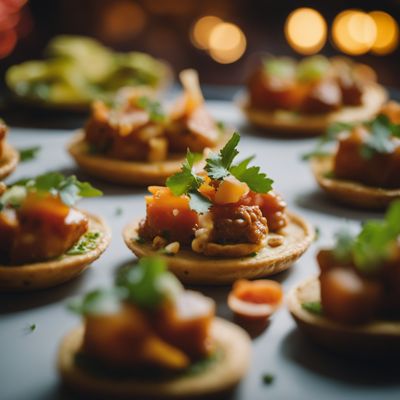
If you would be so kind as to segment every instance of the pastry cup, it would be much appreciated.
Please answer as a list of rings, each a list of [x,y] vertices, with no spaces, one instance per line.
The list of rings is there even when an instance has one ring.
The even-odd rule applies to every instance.
[[[84,139],[84,133],[80,130],[73,138],[68,146],[68,151],[82,170],[90,175],[100,179],[114,183],[126,185],[137,185],[141,186],[154,185],[164,185],[167,178],[172,175],[180,171],[182,163],[185,159],[185,154],[181,154],[171,155],[169,159],[164,161],[154,162],[128,161],[115,159],[102,155],[88,153],[88,146]],[[225,135],[222,136],[220,144],[224,144]]]
[[[6,142],[4,144],[4,151],[3,155],[0,160],[0,179],[4,179],[14,171],[19,161],[19,154],[17,150],[16,150],[10,145]]]
[[[400,354],[400,321],[393,321],[377,320],[360,325],[353,325],[343,324],[332,320],[322,315],[316,315],[302,308],[302,304],[306,302],[320,302],[320,286],[318,277],[314,277],[304,281],[291,290],[287,300],[289,310],[294,319],[301,330],[314,341],[327,348],[344,353],[356,355],[364,357],[377,357],[392,354]]]
[[[314,175],[320,187],[333,198],[339,202],[358,208],[369,209],[384,209],[393,201],[400,198],[400,189],[387,189],[367,186],[357,182],[327,177],[327,174],[333,170],[333,164],[334,158],[331,154],[330,156],[324,156],[314,157],[311,161],[311,167]]]
[[[126,226],[123,232],[123,236],[126,244],[138,257],[153,255],[158,255],[166,259],[169,269],[183,282],[189,284],[229,284],[241,278],[252,279],[272,275],[287,269],[308,249],[314,238],[314,230],[310,224],[302,218],[294,214],[288,213],[288,225],[280,233],[283,237],[283,242],[278,248],[267,245],[254,255],[237,258],[232,257],[228,258],[206,256],[195,252],[187,248],[182,248],[176,255],[170,256],[161,254],[153,248],[151,243],[143,243],[137,240],[139,223],[134,222]],[[273,233],[268,235],[267,241],[277,235]]]
[[[59,285],[72,279],[80,274],[105,251],[110,242],[111,238],[110,230],[102,218],[88,213],[85,213],[89,220],[89,228],[88,232],[99,232],[100,236],[98,240],[96,248],[80,255],[71,255],[65,254],[57,258],[46,261],[20,265],[0,265],[0,292],[21,292],[47,288]]]
[[[217,396],[235,387],[247,371],[250,360],[251,346],[249,337],[241,328],[227,321],[217,318],[212,323],[211,333],[216,345],[217,356],[204,370],[191,374],[182,374],[163,380],[154,380],[134,377],[130,378],[100,377],[93,374],[76,364],[75,358],[82,345],[84,330],[83,326],[75,329],[65,336],[60,346],[58,354],[58,369],[64,384],[80,394],[110,399],[130,399],[134,398],[147,399],[175,399]]]
[[[354,122],[368,120],[377,113],[388,98],[386,90],[381,86],[377,84],[369,84],[365,89],[363,96],[363,104],[359,106],[346,106],[337,111],[321,114],[302,114],[283,110],[269,111],[253,108],[249,106],[247,98],[243,98],[238,102],[249,121],[254,125],[269,131],[279,133],[279,135],[296,136],[317,136],[325,132],[329,125],[335,122]]]

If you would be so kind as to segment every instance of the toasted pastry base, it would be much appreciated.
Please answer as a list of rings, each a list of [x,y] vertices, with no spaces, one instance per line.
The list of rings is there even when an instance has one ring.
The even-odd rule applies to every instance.
[[[387,207],[394,199],[400,199],[400,189],[389,189],[370,187],[357,182],[325,177],[325,175],[333,170],[334,157],[333,156],[314,157],[311,161],[311,167],[314,175],[320,187],[332,197],[339,202],[359,208],[368,209],[382,209]]]
[[[365,89],[363,96],[363,104],[360,106],[346,106],[337,111],[323,114],[300,114],[284,110],[272,111],[268,111],[252,108],[248,104],[248,99],[239,100],[240,106],[250,122],[257,126],[273,132],[279,132],[280,135],[285,134],[289,136],[316,136],[324,132],[331,123],[339,121],[342,122],[354,122],[368,120],[378,112],[388,97],[386,90],[381,86],[377,84],[370,84]]]
[[[80,130],[72,139],[67,148],[69,152],[82,170],[95,177],[114,183],[126,185],[138,185],[142,186],[153,185],[164,185],[167,178],[172,175],[180,171],[182,163],[185,159],[185,155],[179,154],[171,156],[171,158],[165,161],[152,163],[148,162],[130,161],[120,160],[100,155],[89,154],[87,144],[84,139],[84,133]],[[217,148],[224,143],[225,135],[220,144]]]
[[[174,377],[167,380],[158,381],[130,378],[121,379],[98,377],[76,365],[75,357],[82,344],[84,330],[83,326],[75,329],[65,336],[60,346],[58,354],[58,369],[64,384],[83,395],[91,395],[97,398],[118,399],[173,399],[192,398],[216,396],[235,387],[247,371],[250,359],[251,346],[249,337],[241,328],[227,321],[217,318],[213,322],[211,335],[215,341],[217,348],[222,355],[201,372]]]
[[[80,255],[69,255],[65,254],[58,258],[47,261],[15,266],[9,265],[0,265],[0,292],[17,292],[28,291],[52,287],[61,284],[74,278],[81,273],[104,252],[111,240],[111,234],[110,230],[102,218],[88,213],[85,213],[89,219],[89,231],[101,233],[96,248]]]
[[[288,268],[308,249],[314,238],[314,230],[309,223],[297,215],[288,213],[288,225],[280,233],[284,237],[283,244],[277,247],[264,246],[256,255],[238,258],[231,257],[226,258],[206,256],[194,252],[190,249],[182,248],[175,256],[161,255],[166,261],[170,270],[184,283],[193,284],[229,284],[241,278],[257,278],[275,274]],[[150,243],[138,243],[138,221],[125,227],[123,234],[125,242],[130,249],[139,257],[159,254]],[[277,235],[272,233],[268,235],[267,244],[269,239]]]
[[[0,160],[0,179],[4,179],[5,178],[14,171],[19,161],[19,152],[6,142],[4,144],[4,152],[2,157]]]
[[[318,277],[307,279],[291,290],[288,297],[287,302],[290,312],[301,330],[316,342],[328,348],[345,353],[359,355],[364,357],[373,356],[382,356],[395,353],[400,354],[400,321],[388,321],[378,320],[360,325],[348,325],[339,323],[329,319],[329,318],[311,313],[302,308],[302,304],[306,302],[316,302],[320,301],[320,286]]]

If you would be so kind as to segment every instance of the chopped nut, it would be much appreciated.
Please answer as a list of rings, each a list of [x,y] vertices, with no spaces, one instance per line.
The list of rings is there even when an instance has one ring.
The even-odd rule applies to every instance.
[[[277,247],[282,245],[283,243],[283,237],[279,236],[273,236],[275,237],[271,237],[268,241],[268,245],[271,247]]]
[[[173,209],[172,212],[173,216],[177,217],[175,216],[179,215],[179,210],[177,209]]]
[[[167,240],[160,236],[155,236],[152,243],[152,247],[155,249],[159,249],[165,247],[167,244]]]
[[[165,246],[165,249],[166,253],[171,254],[177,254],[179,252],[180,248],[180,243],[178,242],[173,242]]]

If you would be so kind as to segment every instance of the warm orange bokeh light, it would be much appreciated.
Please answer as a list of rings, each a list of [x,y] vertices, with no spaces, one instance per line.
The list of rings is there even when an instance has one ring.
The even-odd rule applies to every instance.
[[[337,15],[333,23],[332,30],[332,36],[334,44],[343,52],[352,55],[360,55],[370,51],[375,42],[377,37],[377,28],[373,18],[366,13],[358,10],[346,10]]]
[[[235,62],[242,56],[245,51],[247,43],[245,36],[241,29],[233,23],[221,22],[213,28],[210,34],[208,46],[211,57],[216,61],[220,63],[226,64]]]
[[[392,16],[382,11],[374,11],[369,13],[376,25],[377,35],[374,43],[372,47],[371,51],[379,55],[387,54],[395,50],[398,44],[399,38],[399,28],[397,23]]]
[[[193,26],[191,33],[191,40],[193,44],[197,47],[201,49],[208,49],[210,34],[214,27],[222,22],[222,20],[215,16],[204,16],[197,20]]]
[[[313,54],[319,51],[325,44],[327,36],[327,23],[319,12],[311,8],[299,8],[290,13],[285,24],[285,35],[287,40],[291,47],[299,53],[307,55]]]

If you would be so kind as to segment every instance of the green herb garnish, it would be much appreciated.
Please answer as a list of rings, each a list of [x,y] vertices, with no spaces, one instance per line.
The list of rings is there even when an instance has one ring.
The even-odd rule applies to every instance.
[[[268,385],[273,383],[275,378],[274,375],[273,375],[269,373],[265,373],[267,374],[263,374],[262,379],[262,380],[264,384],[268,384]]]
[[[156,257],[143,257],[138,263],[138,265],[124,271],[123,276],[117,277],[117,284],[127,290],[127,299],[140,307],[153,309],[160,305],[166,297],[173,296],[181,287],[178,281],[171,273],[167,271],[166,263],[163,259]]]
[[[37,156],[41,148],[40,146],[35,146],[29,148],[19,149],[20,161],[23,162],[29,161],[35,159]]]
[[[136,104],[138,107],[143,109],[149,112],[150,120],[154,122],[163,122],[165,119],[165,115],[162,110],[161,105],[158,101],[154,101],[144,95],[137,100]]]
[[[117,207],[115,210],[115,215],[118,216],[122,215],[123,211],[124,210],[120,207]]]
[[[30,333],[34,332],[35,331],[37,326],[36,325],[35,323],[29,325],[24,328],[25,333],[29,334]]]
[[[211,154],[209,158],[206,161],[205,169],[210,177],[211,178],[217,180],[221,180],[231,175],[240,181],[246,183],[252,191],[259,193],[266,193],[271,190],[273,181],[267,177],[265,173],[260,173],[260,168],[255,166],[251,167],[248,166],[254,157],[250,157],[235,165],[232,165],[233,161],[238,154],[237,146],[240,140],[240,135],[235,132],[231,138],[218,154]]]
[[[319,316],[323,314],[323,311],[322,306],[320,301],[315,301],[313,302],[305,302],[301,304],[301,307],[305,310],[311,313]]]
[[[112,288],[110,289],[97,289],[88,293],[82,298],[78,298],[71,300],[68,304],[68,308],[72,311],[78,314],[84,315],[107,314],[111,314],[116,312],[120,309],[121,301],[127,297],[127,291],[122,288]]]
[[[99,237],[100,239],[100,233],[98,232],[86,232],[88,233],[84,234],[76,244],[65,253],[68,255],[78,255],[85,254],[90,251],[96,249],[98,242]]]
[[[23,179],[13,184],[0,198],[0,211],[4,206],[19,207],[29,192],[50,193],[54,195],[59,195],[64,204],[68,206],[72,206],[80,199],[84,197],[96,197],[102,195],[101,191],[92,187],[90,183],[86,182],[80,182],[74,175],[67,177],[60,173],[56,172],[51,172],[40,175],[35,178],[31,178]]]
[[[353,262],[356,268],[365,273],[372,273],[386,261],[390,259],[393,250],[400,235],[400,201],[395,201],[390,207],[387,212],[383,221],[376,221],[372,220],[368,221],[364,224],[360,233],[355,237],[347,231],[341,231],[336,236],[336,245],[333,250],[333,254],[337,260],[344,263]]]
[[[140,237],[136,237],[138,238],[133,239],[136,243],[140,244],[144,244],[146,242],[144,238]]]

